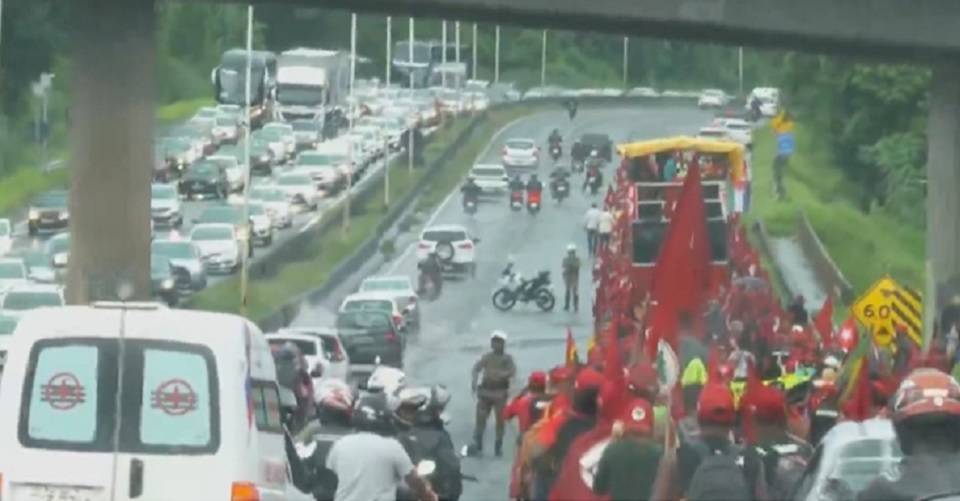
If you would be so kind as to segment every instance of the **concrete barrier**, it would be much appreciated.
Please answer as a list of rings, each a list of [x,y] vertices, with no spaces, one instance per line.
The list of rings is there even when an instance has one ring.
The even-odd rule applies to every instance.
[[[816,232],[805,213],[801,210],[798,216],[796,234],[801,247],[808,260],[814,268],[814,272],[821,285],[829,288],[829,292],[841,300],[843,304],[850,305],[855,299],[855,292],[852,286],[832,259]]]
[[[767,270],[774,281],[774,292],[778,292],[781,303],[786,304],[792,300],[791,293],[781,270],[774,256],[770,242],[770,236],[763,222],[758,220],[750,228],[753,233],[758,249],[763,257],[770,264],[770,269]]]

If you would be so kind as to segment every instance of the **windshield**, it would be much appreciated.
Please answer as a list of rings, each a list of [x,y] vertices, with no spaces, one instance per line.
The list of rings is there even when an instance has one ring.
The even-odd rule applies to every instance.
[[[506,142],[506,146],[511,149],[533,149],[534,145],[533,141],[525,140],[510,140]]]
[[[454,230],[431,230],[423,233],[422,240],[437,242],[453,242],[465,240],[467,239],[466,232]]]
[[[217,100],[221,103],[243,105],[246,100],[245,77],[245,67],[243,72],[225,68],[221,68],[218,72],[220,89]],[[253,68],[251,74],[251,90],[252,100],[254,104],[258,104],[259,100],[257,97],[261,93],[263,75],[261,70]]]
[[[392,328],[392,323],[390,319],[390,315],[381,311],[359,310],[343,311],[337,316],[336,325],[338,329],[346,329],[346,331],[341,331],[341,335],[345,334],[349,335],[354,333],[353,330],[388,330]]]
[[[282,191],[276,190],[255,190],[251,192],[250,199],[261,200],[267,202],[286,202],[286,196]]]
[[[59,294],[52,291],[13,291],[6,294],[3,299],[2,308],[6,310],[23,311],[42,307],[57,306],[62,306],[63,302]]]
[[[214,208],[208,209],[201,215],[200,220],[201,222],[210,223],[226,223],[233,224],[242,218],[242,214],[238,208],[232,207],[224,207],[222,208]]]
[[[393,305],[391,301],[385,300],[358,299],[347,302],[344,306],[343,311],[392,311]]]
[[[25,266],[20,262],[0,262],[0,279],[25,279],[26,277]]]
[[[234,240],[234,232],[231,228],[225,227],[199,227],[194,229],[191,235],[191,239],[197,241]]]
[[[218,169],[217,165],[206,162],[201,163],[197,163],[190,167],[189,172],[192,175],[199,177],[212,177],[218,175]]]
[[[178,242],[158,241],[153,243],[152,248],[153,254],[173,259],[192,259],[196,257],[193,245],[188,242]]]
[[[299,120],[297,121],[291,122],[291,127],[292,125],[294,131],[303,132],[314,132],[319,130],[319,125],[315,122],[304,120]]]
[[[328,165],[332,165],[344,159],[344,155],[337,155],[321,153],[302,153],[297,161],[297,165],[317,165],[321,166]]]
[[[151,194],[152,198],[164,200],[177,199],[178,195],[177,190],[173,186],[163,185],[153,185],[151,188]]]
[[[69,249],[70,242],[69,241],[69,237],[55,237],[48,242],[48,254],[52,255],[55,254],[67,252]]]
[[[505,170],[498,168],[474,168],[471,172],[474,176],[481,177],[502,177],[506,175]]]
[[[306,356],[313,356],[317,355],[317,342],[312,340],[306,340],[299,338],[277,338],[272,336],[267,340],[272,349],[280,349],[287,343],[293,343],[301,353]]]
[[[216,125],[220,127],[232,127],[237,125],[237,121],[236,118],[229,116],[220,116],[216,118]]]
[[[0,220],[0,237],[10,236],[11,232],[11,223],[7,220]]]
[[[361,290],[364,291],[383,291],[406,290],[410,290],[410,285],[407,280],[399,279],[379,279],[377,280],[367,280],[362,283]]]
[[[313,183],[312,179],[308,176],[294,175],[289,175],[287,176],[282,176],[277,180],[277,184],[281,186],[296,186],[309,185]]]
[[[277,98],[278,102],[288,105],[315,106],[323,104],[325,99],[325,88],[323,87],[286,84],[279,84],[277,91]]]

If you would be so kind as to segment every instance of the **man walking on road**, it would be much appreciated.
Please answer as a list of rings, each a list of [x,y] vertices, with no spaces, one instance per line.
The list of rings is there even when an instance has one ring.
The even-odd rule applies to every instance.
[[[592,258],[596,253],[597,231],[600,217],[602,213],[597,207],[597,203],[593,203],[584,215],[584,226],[587,233],[588,255]]]
[[[598,218],[597,231],[598,235],[597,242],[598,247],[601,246],[608,246],[609,244],[614,224],[614,217],[609,210],[603,210]],[[594,251],[596,254],[597,250]]]
[[[562,261],[563,278],[565,286],[565,302],[564,311],[569,311],[572,296],[574,312],[577,312],[579,306],[578,283],[579,272],[581,263],[579,258],[576,253],[576,245],[572,243],[567,246],[567,254]]]
[[[483,447],[483,437],[487,420],[491,411],[495,412],[495,456],[501,456],[505,422],[503,411],[509,395],[509,386],[516,373],[516,367],[512,356],[505,353],[505,344],[508,336],[502,331],[496,330],[491,333],[491,351],[483,355],[473,367],[471,377],[471,386],[473,393],[477,396],[476,419],[474,435],[474,442],[468,450],[471,455],[481,454]]]

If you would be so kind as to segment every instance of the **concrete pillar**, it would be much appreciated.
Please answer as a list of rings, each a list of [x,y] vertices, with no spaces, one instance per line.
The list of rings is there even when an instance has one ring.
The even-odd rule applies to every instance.
[[[956,196],[960,184],[960,66],[956,63],[941,63],[934,67],[931,84],[928,126],[927,205],[927,253],[938,292],[949,282],[960,281],[960,197]]]
[[[75,0],[70,4],[73,9],[73,61],[71,73],[71,154],[70,221],[71,243],[66,295],[68,303],[79,304],[97,300],[140,299],[150,298],[150,187],[153,165],[155,35],[155,0]]]

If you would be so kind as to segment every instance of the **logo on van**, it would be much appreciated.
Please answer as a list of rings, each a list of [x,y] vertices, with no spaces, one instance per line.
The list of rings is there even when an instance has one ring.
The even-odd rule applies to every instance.
[[[152,408],[160,410],[166,414],[172,416],[180,416],[196,410],[197,406],[197,396],[191,385],[184,380],[180,379],[171,379],[160,384],[156,390],[152,392]]]
[[[56,374],[50,378],[47,384],[41,386],[41,401],[46,402],[55,410],[62,411],[70,410],[85,402],[85,389],[74,374],[66,372]]]

